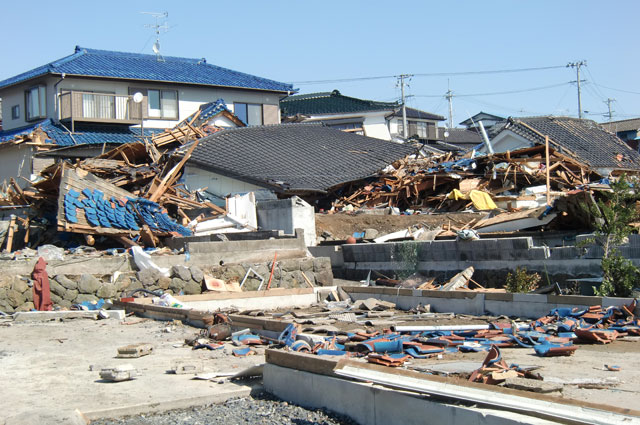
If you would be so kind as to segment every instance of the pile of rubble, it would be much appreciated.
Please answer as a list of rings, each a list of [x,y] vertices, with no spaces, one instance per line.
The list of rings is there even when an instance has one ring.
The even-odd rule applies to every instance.
[[[345,185],[335,189],[330,195],[332,211],[353,211],[389,208],[410,213],[424,213],[472,210],[490,212],[485,219],[479,219],[447,231],[458,231],[466,229],[485,231],[513,231],[505,223],[537,218],[540,222],[535,227],[546,225],[555,218],[560,226],[591,228],[591,218],[584,216],[583,208],[577,207],[577,203],[591,200],[590,189],[608,189],[608,184],[602,184],[604,176],[599,175],[590,167],[551,148],[547,159],[544,145],[502,153],[478,156],[471,152],[458,159],[454,158],[452,153],[420,159],[410,158],[392,164],[379,177]],[[516,229],[525,228],[516,224]],[[529,222],[522,225],[531,227]]]
[[[140,245],[152,248],[162,244],[160,238],[193,235],[197,224],[226,214],[228,210],[213,203],[197,191],[189,192],[178,181],[191,154],[198,144],[199,139],[220,129],[209,125],[206,118],[207,108],[203,108],[173,128],[149,137],[140,137],[139,141],[124,144],[97,156],[72,163],[68,161],[57,162],[43,169],[38,177],[30,182],[30,187],[24,189],[12,178],[0,195],[0,206],[29,207],[26,217],[13,216],[6,232],[5,250],[10,252],[21,245],[13,237],[19,229],[25,231],[24,243],[34,247],[56,240],[56,233],[39,234],[38,240],[28,234],[32,223],[44,217],[55,223],[57,231],[84,235],[87,245],[93,245],[97,236],[107,236],[126,246]],[[42,138],[42,130],[38,128],[32,134],[20,136],[20,140]]]

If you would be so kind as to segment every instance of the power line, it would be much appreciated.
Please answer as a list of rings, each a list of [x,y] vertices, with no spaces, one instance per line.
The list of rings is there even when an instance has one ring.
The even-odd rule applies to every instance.
[[[640,92],[636,92],[627,90],[613,88],[594,83],[596,86],[610,90],[616,91],[620,92],[633,94],[640,95]]]
[[[515,69],[492,70],[478,71],[447,72],[433,73],[419,73],[411,74],[415,77],[430,77],[453,76],[478,75],[513,73],[539,71],[563,68],[566,66],[547,66],[545,67],[519,68]],[[299,81],[289,82],[292,84],[314,84],[337,83],[342,82],[363,81],[385,79],[394,78],[398,78],[400,75],[387,75],[385,76],[381,76],[359,77],[338,79],[326,80],[319,80]]]
[[[453,97],[475,97],[486,96],[499,95],[521,93],[535,91],[553,88],[564,86],[570,83],[559,83],[559,84],[530,88],[526,89],[506,91],[496,92],[481,93],[469,94],[457,94]],[[423,97],[427,98],[446,97],[446,95],[438,94],[440,95],[414,95],[414,97]]]

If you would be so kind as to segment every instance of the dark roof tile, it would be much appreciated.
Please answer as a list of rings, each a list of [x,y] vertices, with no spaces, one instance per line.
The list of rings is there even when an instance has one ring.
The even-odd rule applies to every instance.
[[[294,116],[298,114],[308,115],[363,112],[393,110],[398,107],[398,103],[388,102],[381,102],[370,100],[359,99],[342,95],[337,89],[332,92],[324,92],[307,94],[290,96],[280,101],[280,107],[284,116]]]
[[[280,124],[280,125],[239,128],[224,130],[202,139],[192,154],[188,163],[214,172],[257,184],[292,191],[314,190],[323,191],[340,184],[372,176],[391,163],[415,152],[415,148],[411,146],[348,133],[319,124]]]
[[[595,122],[591,120],[562,117],[546,117],[510,118],[501,130],[510,130],[537,144],[541,144],[545,142],[544,136],[549,136],[551,144],[555,146],[560,152],[571,156],[575,155],[576,159],[593,167],[598,167],[620,169],[640,169],[640,155],[615,135],[608,132]],[[622,160],[618,160],[618,155],[622,155]]]

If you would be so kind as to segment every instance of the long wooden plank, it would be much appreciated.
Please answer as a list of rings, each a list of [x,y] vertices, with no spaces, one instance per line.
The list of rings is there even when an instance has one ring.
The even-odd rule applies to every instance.
[[[179,173],[182,168],[188,160],[200,141],[196,140],[186,153],[184,155],[180,162],[174,167],[171,170],[160,182],[158,186],[148,199],[152,201],[156,202],[165,192],[169,186],[173,185],[178,178]]]

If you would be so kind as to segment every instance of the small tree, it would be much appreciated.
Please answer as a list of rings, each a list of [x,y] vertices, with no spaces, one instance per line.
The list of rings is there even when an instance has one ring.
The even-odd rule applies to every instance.
[[[537,289],[542,276],[537,273],[528,273],[526,268],[517,267],[515,273],[509,272],[506,279],[506,289],[510,292],[526,293]]]
[[[603,284],[598,288],[593,287],[595,294],[599,296],[619,296],[623,297],[630,296],[637,280],[640,276],[640,270],[629,260],[621,256],[617,248],[632,233],[632,229],[629,225],[632,221],[637,220],[639,216],[634,203],[640,198],[634,189],[638,182],[629,182],[624,174],[617,181],[610,184],[611,192],[602,192],[602,197],[589,209],[595,218],[594,226],[596,231],[596,237],[601,241],[604,252],[601,264],[603,272]]]

